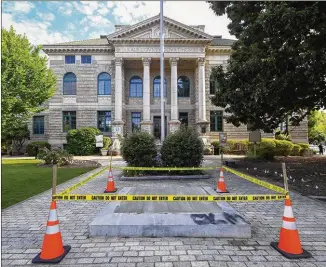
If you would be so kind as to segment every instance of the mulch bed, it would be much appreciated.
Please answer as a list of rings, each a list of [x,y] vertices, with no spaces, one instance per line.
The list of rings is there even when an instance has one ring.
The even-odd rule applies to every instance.
[[[252,159],[236,159],[236,164],[231,167],[249,175],[259,178],[264,178],[272,183],[283,186],[284,184],[284,179],[282,173],[282,162],[286,162],[286,167],[288,179],[289,189],[297,191],[304,195],[326,196],[326,157],[319,157],[279,157],[274,160],[276,161],[271,161]]]
[[[72,164],[61,166],[59,167],[62,168],[77,168],[92,167],[96,168],[101,166],[102,165],[95,161],[85,160],[73,160]],[[45,163],[41,163],[37,166],[44,167],[51,167],[52,169],[52,165],[44,164]]]

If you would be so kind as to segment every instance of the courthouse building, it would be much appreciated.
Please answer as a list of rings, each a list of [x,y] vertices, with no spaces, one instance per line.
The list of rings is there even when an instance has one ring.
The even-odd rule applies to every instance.
[[[139,129],[153,134],[156,138],[160,138],[161,124],[160,99],[160,21],[158,15],[133,25],[116,25],[113,33],[94,39],[47,45],[43,45],[43,50],[49,57],[49,64],[57,78],[57,90],[55,94],[46,104],[47,110],[34,116],[30,124],[31,136],[31,141],[40,140],[48,141],[52,145],[61,146],[66,143],[66,133],[71,129],[86,127],[96,127],[109,136],[125,135]],[[220,36],[213,36],[206,33],[204,25],[186,25],[166,17],[164,21],[165,28],[164,69],[164,88],[166,133],[172,132],[183,124],[194,127],[203,135],[209,136],[212,141],[218,139],[219,132],[226,132],[229,139],[247,139],[249,132],[246,125],[236,127],[223,121],[224,112],[222,107],[213,106],[211,98],[218,89],[210,79],[211,68],[218,65],[226,66],[234,40],[224,39]],[[295,142],[307,142],[307,126],[305,121],[300,127],[292,129],[291,134]],[[262,136],[272,137],[271,133]]]

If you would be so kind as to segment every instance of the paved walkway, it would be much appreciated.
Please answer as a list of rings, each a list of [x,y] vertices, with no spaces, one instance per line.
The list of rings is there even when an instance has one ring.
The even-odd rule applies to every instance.
[[[277,241],[284,208],[283,202],[238,203],[231,203],[252,225],[252,239],[238,239],[194,238],[107,238],[103,237],[93,238],[88,238],[88,225],[97,213],[103,209],[107,204],[102,202],[58,202],[59,221],[64,243],[72,246],[71,250],[59,266],[154,267],[210,267],[223,266],[227,267],[236,266],[242,267],[261,266],[300,266],[304,267],[319,266],[326,266],[326,206],[324,202],[317,201],[291,192],[294,211],[303,247],[312,253],[313,257],[309,259],[289,260],[283,257],[268,244],[272,241]],[[40,251],[50,204],[50,190],[2,211],[2,266],[13,266],[30,265],[33,257]],[[194,181],[119,181],[120,171],[114,171],[117,187],[132,186],[150,187],[154,185],[163,187],[186,186],[216,186],[216,179]],[[225,173],[226,182],[231,193],[247,194],[254,193],[272,193],[271,191],[248,182],[229,173]],[[104,173],[77,190],[73,193],[102,193],[105,188],[108,174]],[[59,192],[86,177],[82,176],[57,187]],[[113,166],[122,165],[122,162],[116,161]],[[205,164],[212,165],[213,161],[207,160]]]

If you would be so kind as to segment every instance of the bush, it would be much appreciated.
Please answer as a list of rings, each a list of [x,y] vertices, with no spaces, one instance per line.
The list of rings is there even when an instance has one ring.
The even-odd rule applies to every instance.
[[[151,167],[156,165],[155,157],[157,156],[157,152],[154,138],[150,134],[146,132],[136,132],[123,139],[121,146],[121,153],[123,158],[128,164],[128,166],[139,167]]]
[[[170,167],[174,166],[179,167],[195,167],[200,166],[203,160],[204,145],[197,132],[189,127],[180,127],[182,128],[174,133],[168,135],[164,141],[161,150],[161,157],[163,165]]]
[[[96,135],[102,133],[98,129],[91,127],[84,127],[86,128],[75,129],[68,132],[66,137],[67,141],[67,151],[72,154],[75,155],[92,155],[96,153],[96,141],[95,137]]]
[[[51,145],[47,142],[43,141],[36,141],[27,145],[26,150],[28,156],[32,156],[37,157],[38,152],[42,149],[44,148],[51,149]]]
[[[303,156],[311,153],[310,151],[309,144],[305,143],[297,143],[297,146],[298,144],[301,148],[300,152],[300,156]]]
[[[111,138],[109,137],[105,137],[107,136],[103,137],[103,149],[108,150],[109,148],[112,144]]]
[[[249,143],[247,140],[228,140],[226,146],[222,148],[222,152],[225,154],[246,155],[248,151],[248,147]],[[211,143],[214,147],[214,149],[218,149],[219,147],[219,141],[215,141]]]
[[[258,158],[262,158],[268,160],[273,160],[276,155],[276,144],[274,140],[275,139],[262,139],[261,143],[257,144],[256,147],[256,154]],[[250,143],[249,146],[249,152],[252,156],[254,151],[254,147],[253,143]]]
[[[44,149],[41,149],[37,157],[38,157],[38,159],[44,160],[46,164],[57,164],[60,166],[68,165],[72,163],[73,157],[68,152],[63,150],[60,148],[55,148],[51,150],[46,148],[42,148]]]
[[[288,156],[290,155],[293,148],[293,143],[289,141],[283,140],[274,140],[274,141],[276,145],[276,156]]]
[[[277,140],[281,140],[292,141],[292,140],[291,136],[285,133],[277,132],[275,134],[275,139]]]
[[[302,148],[301,147],[301,146],[297,144],[293,144],[293,147],[290,155],[293,156],[300,156],[300,152]]]

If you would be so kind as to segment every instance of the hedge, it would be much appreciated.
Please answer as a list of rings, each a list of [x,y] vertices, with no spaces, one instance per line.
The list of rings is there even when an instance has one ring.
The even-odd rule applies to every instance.
[[[26,154],[27,152],[28,156],[32,156],[36,157],[39,151],[44,148],[51,149],[51,145],[48,142],[44,141],[36,141],[27,145],[26,150]]]
[[[96,135],[101,133],[101,131],[96,128],[90,127],[86,127],[84,128],[76,129],[68,131],[66,138],[67,140],[67,148],[68,152],[74,155],[79,155],[83,156],[88,155],[92,155],[96,153]]]

